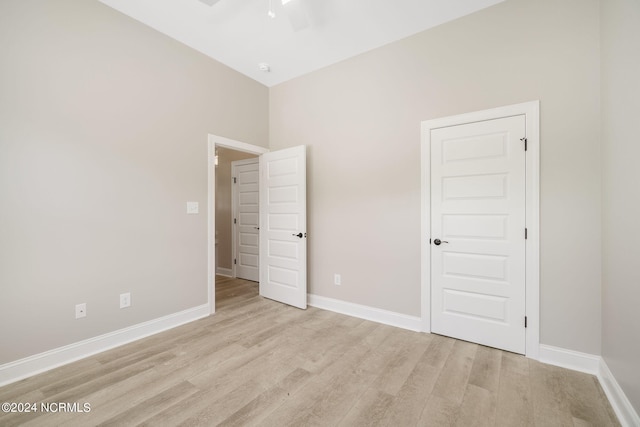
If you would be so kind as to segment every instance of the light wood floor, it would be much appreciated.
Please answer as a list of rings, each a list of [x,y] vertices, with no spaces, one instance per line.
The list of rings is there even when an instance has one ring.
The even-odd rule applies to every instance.
[[[141,425],[156,426],[192,425],[319,426],[362,426],[379,425],[402,426],[615,426],[619,424],[595,377],[539,363],[514,354],[440,336],[412,332],[313,308],[303,311],[259,297],[256,283],[217,277],[217,311],[216,315],[0,388],[0,402],[74,402],[91,404],[89,413],[62,413],[0,414],[0,426],[28,425],[41,426]]]

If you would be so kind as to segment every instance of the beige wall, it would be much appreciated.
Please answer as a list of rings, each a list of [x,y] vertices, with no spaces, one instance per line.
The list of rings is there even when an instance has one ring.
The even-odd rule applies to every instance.
[[[638,411],[640,404],[637,334],[638,271],[632,270],[640,203],[637,191],[635,112],[639,111],[638,3],[633,0],[579,0],[513,0],[267,90],[263,86],[98,3],[67,0],[3,0],[0,7],[0,75],[0,355],[0,364],[201,304],[206,303],[206,134],[211,133],[266,147],[270,136],[272,150],[306,143],[309,157],[309,276],[311,293],[417,316],[420,310],[420,122],[428,119],[537,99],[541,100],[541,175],[541,343],[597,354],[602,354]],[[132,309],[117,309],[118,293],[132,292]],[[185,216],[186,200],[201,202],[201,215]],[[88,318],[73,320],[75,303],[88,303]],[[600,74],[600,11],[602,15],[602,81]],[[333,286],[333,273],[342,273],[342,287]]]
[[[268,92],[267,88],[95,1],[2,0],[0,8],[0,213],[0,364],[207,303],[207,134],[211,133],[267,147],[268,139]],[[118,294],[131,291],[132,307],[123,311],[118,308]],[[74,305],[86,301],[88,317],[74,320]],[[186,215],[185,201],[200,201],[200,215]]]
[[[533,100],[541,101],[541,342],[547,344],[595,354],[600,354],[601,303],[600,166],[599,132],[600,109],[599,4],[598,0],[510,0],[480,12],[271,88],[270,93],[270,138],[271,150],[305,143],[308,147],[309,277],[310,293],[411,315],[420,316],[420,121]],[[342,274],[342,286],[333,286],[333,273]]]
[[[602,33],[603,163],[603,307],[602,354],[607,364],[638,413],[640,409],[640,274],[638,267],[638,243],[640,239],[639,221],[640,217],[640,169],[638,165],[640,157],[640,141],[637,122],[640,109],[640,3],[636,0],[602,0]]]
[[[215,171],[216,177],[216,247],[217,267],[231,270],[233,257],[232,250],[232,173],[232,162],[256,157],[256,155],[223,148],[218,148],[219,164]]]

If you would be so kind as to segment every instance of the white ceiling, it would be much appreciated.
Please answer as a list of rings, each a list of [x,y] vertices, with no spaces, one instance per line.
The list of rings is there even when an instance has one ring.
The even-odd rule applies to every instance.
[[[356,55],[498,3],[505,0],[290,0],[284,7],[281,0],[218,0],[212,7],[199,0],[99,0],[105,4],[219,61],[267,86],[272,86]],[[258,70],[258,63],[269,63],[270,73]],[[268,17],[270,2],[276,18]],[[306,24],[305,28],[294,30],[294,24]]]

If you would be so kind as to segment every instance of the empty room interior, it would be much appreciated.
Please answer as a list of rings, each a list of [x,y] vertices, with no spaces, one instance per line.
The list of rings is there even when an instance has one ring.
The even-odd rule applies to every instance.
[[[640,238],[639,141],[636,122],[640,107],[640,3],[636,0],[457,0],[453,1],[313,0],[1,0],[0,11],[0,425],[433,425],[640,426],[640,277],[635,240]]]

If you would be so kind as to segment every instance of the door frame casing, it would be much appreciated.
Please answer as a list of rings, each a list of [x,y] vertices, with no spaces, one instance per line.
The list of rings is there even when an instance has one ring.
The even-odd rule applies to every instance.
[[[526,167],[526,202],[525,214],[527,231],[525,269],[525,290],[527,325],[525,330],[526,356],[535,359],[539,357],[540,313],[539,255],[540,167],[539,100],[425,121],[421,122],[421,316],[423,332],[431,333],[431,204],[431,146],[431,130],[439,128],[459,125],[520,115],[524,115],[527,142]]]
[[[271,151],[267,148],[211,134],[208,134],[207,148],[208,178],[207,201],[207,226],[208,256],[207,264],[208,266],[208,277],[207,282],[209,311],[211,315],[215,313],[215,261],[216,257],[215,238],[215,187],[215,148],[220,147],[254,154],[258,156]]]

